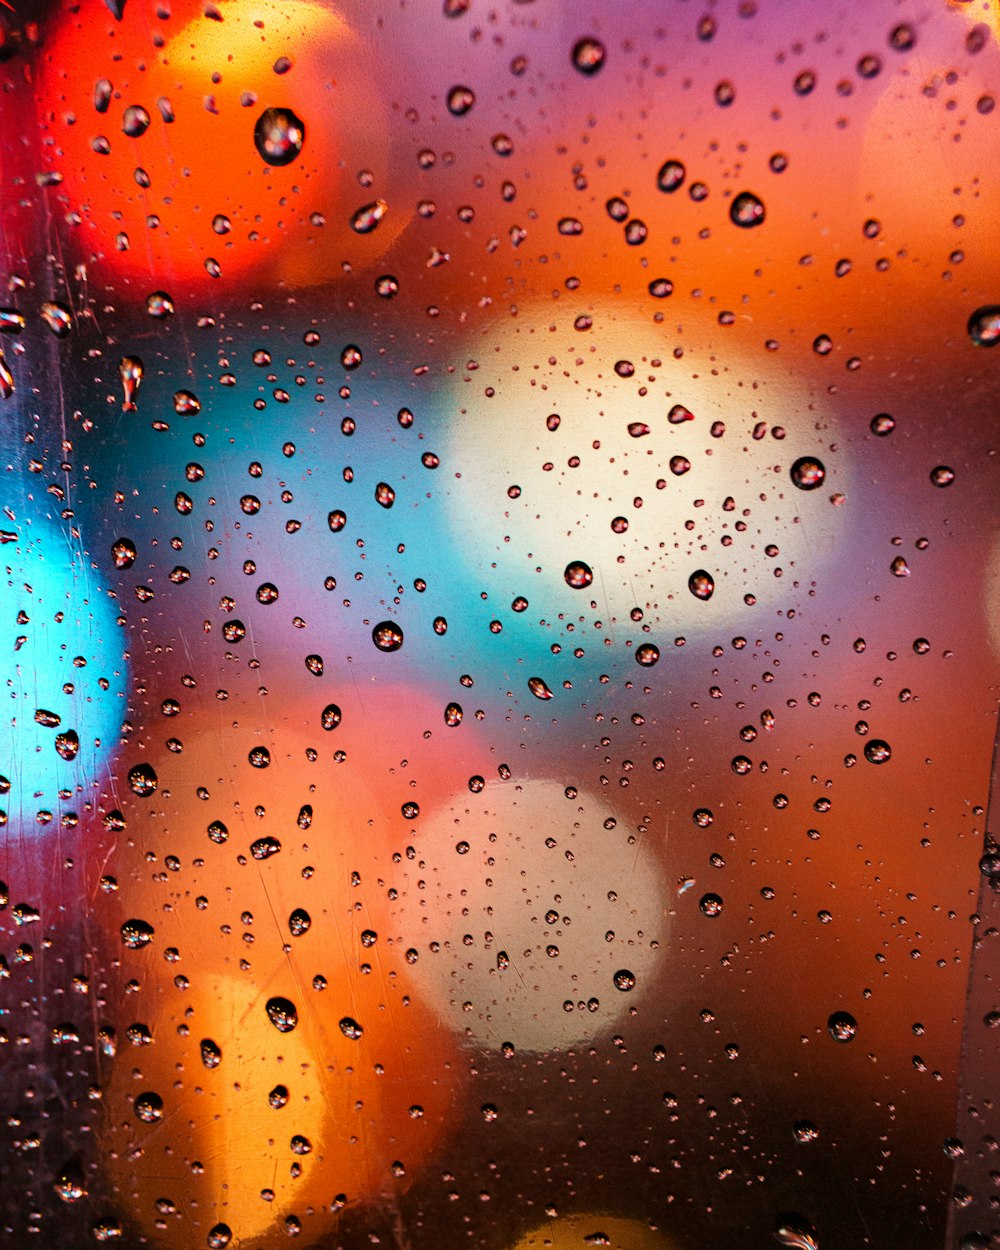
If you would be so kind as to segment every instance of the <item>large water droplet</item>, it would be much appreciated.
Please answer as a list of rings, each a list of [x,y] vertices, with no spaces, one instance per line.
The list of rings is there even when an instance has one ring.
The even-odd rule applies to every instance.
[[[120,928],[120,934],[124,945],[130,949],[140,949],[148,945],[153,939],[155,932],[152,926],[142,919],[131,919],[124,922]]]
[[[128,784],[133,793],[140,797],[149,797],[156,791],[158,784],[157,774],[150,764],[140,763],[128,771]]]
[[[253,138],[258,153],[269,165],[279,167],[287,166],[298,157],[303,147],[305,136],[304,123],[288,108],[268,108],[260,116],[255,125]]]
[[[888,743],[883,740],[877,739],[872,739],[867,741],[864,747],[864,753],[865,757],[870,763],[877,764],[881,764],[887,762],[891,757],[891,748]]]
[[[744,228],[750,228],[762,224],[765,218],[765,205],[756,195],[748,191],[743,191],[735,197],[730,208],[730,218],[735,225]]]
[[[380,199],[359,208],[353,215],[350,223],[353,230],[359,234],[368,234],[375,230],[384,217],[388,210],[388,203],[384,200]]]
[[[657,185],[660,190],[666,193],[673,193],[682,186],[686,176],[686,169],[683,163],[675,159],[667,159],[660,168],[657,175]]]
[[[817,458],[805,456],[796,460],[791,467],[790,472],[791,480],[796,487],[805,491],[815,490],[823,484],[826,474],[825,466]]]
[[[284,997],[276,996],[268,1000],[266,1004],[266,1012],[271,1024],[280,1032],[285,1033],[293,1031],[299,1022],[296,1008],[292,1002]]]
[[[299,937],[305,934],[310,929],[312,922],[309,914],[304,908],[296,908],[290,913],[288,922],[289,930],[292,936]]]
[[[637,648],[635,652],[635,658],[637,663],[645,667],[650,667],[654,665],[659,661],[660,655],[659,649],[655,644],[649,643],[644,643]]]
[[[201,1040],[200,1045],[200,1052],[202,1063],[206,1069],[215,1069],[220,1065],[222,1058],[222,1053],[220,1047],[211,1039],[206,1038]]]
[[[130,568],[135,561],[137,553],[134,543],[128,538],[122,536],[112,544],[111,552],[115,568],[122,570]]]
[[[324,730],[331,731],[340,725],[342,717],[341,710],[338,705],[331,703],[324,708],[321,715],[321,723]]]
[[[163,1113],[163,1100],[157,1093],[150,1091],[137,1095],[134,1104],[134,1112],[137,1118],[146,1123],[155,1123],[162,1119]]]
[[[564,578],[567,584],[574,589],[585,589],[593,583],[593,572],[589,565],[582,561],[574,561],[566,565],[564,572]]]
[[[375,645],[379,650],[389,653],[397,651],[402,647],[404,639],[402,630],[396,623],[389,621],[384,621],[373,627],[372,638]]]
[[[970,316],[967,328],[971,340],[976,346],[987,347],[992,347],[1000,343],[1000,305],[988,305],[979,308]]]
[[[839,1011],[831,1014],[826,1025],[831,1037],[839,1043],[847,1043],[854,1039],[857,1032],[857,1023],[855,1019],[849,1012]]]
[[[528,683],[528,687],[531,693],[537,698],[541,700],[548,700],[553,698],[553,693],[542,678],[537,676],[529,678]]]
[[[572,63],[578,71],[588,76],[596,74],[602,67],[607,54],[604,45],[594,37],[584,37],[575,44],[572,50]]]
[[[706,570],[696,570],[689,578],[689,591],[697,598],[707,602],[712,596],[715,589],[714,578]]]

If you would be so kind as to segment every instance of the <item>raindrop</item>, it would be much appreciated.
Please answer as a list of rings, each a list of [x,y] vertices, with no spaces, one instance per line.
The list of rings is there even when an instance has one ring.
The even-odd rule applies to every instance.
[[[604,46],[600,41],[592,37],[586,37],[579,40],[572,49],[572,63],[579,72],[589,76],[596,74],[602,67],[605,61],[606,53]]]
[[[368,234],[376,229],[388,211],[388,205],[386,201],[380,199],[359,208],[353,215],[350,222],[353,230],[360,235]]]
[[[637,648],[635,652],[635,659],[638,664],[645,667],[650,667],[654,665],[659,661],[660,655],[659,648],[654,644],[650,643],[644,643]]]
[[[392,507],[396,497],[394,489],[388,484],[384,482],[379,482],[375,489],[375,499],[382,507],[388,509]]]
[[[172,298],[166,291],[155,291],[146,296],[146,310],[149,315],[158,319],[164,319],[174,314],[176,310]]]
[[[683,163],[675,159],[668,159],[660,168],[657,175],[657,186],[662,192],[673,193],[682,186],[686,175],[686,169]]]
[[[279,1032],[286,1033],[291,1032],[297,1026],[298,1020],[297,1010],[291,1001],[283,997],[277,996],[268,1000],[266,1004],[266,1013],[271,1023]]]
[[[931,471],[930,480],[934,486],[941,488],[951,485],[955,478],[955,472],[951,467],[942,465],[936,467]]]
[[[119,367],[119,375],[121,379],[123,388],[123,395],[122,412],[136,411],[135,397],[141,384],[144,373],[144,365],[140,358],[133,356],[126,356],[121,359]]]
[[[281,844],[278,839],[270,835],[266,835],[254,841],[250,847],[252,857],[259,862],[267,859],[281,851]]]
[[[151,118],[146,109],[140,105],[130,105],[125,110],[123,116],[122,129],[125,134],[132,138],[139,138],[145,133],[150,124]]]
[[[529,678],[528,683],[528,687],[531,693],[537,698],[541,700],[548,700],[553,698],[553,693],[542,678],[537,676]]]
[[[206,1069],[215,1069],[220,1065],[222,1058],[222,1053],[220,1047],[211,1039],[206,1038],[201,1040],[200,1045],[200,1049],[201,1061]]]
[[[730,208],[730,217],[733,224],[743,228],[750,228],[762,224],[765,219],[765,205],[756,195],[748,191],[743,191],[735,197]]]
[[[271,761],[269,750],[263,746],[256,746],[249,751],[248,756],[248,762],[254,767],[260,769],[268,767]]]
[[[446,724],[450,727],[456,727],[462,722],[464,713],[461,705],[455,702],[451,702],[446,707],[444,711],[444,719]]]
[[[625,969],[621,969],[616,971],[613,977],[613,981],[615,988],[622,992],[628,992],[635,988],[636,982],[636,976],[631,970]]]
[[[301,908],[296,908],[289,914],[288,926],[291,934],[295,937],[299,937],[305,934],[310,929],[312,921],[308,912]]]
[[[722,897],[714,893],[707,893],[699,900],[699,908],[704,915],[711,918],[715,918],[721,914],[724,905]]]
[[[134,1112],[137,1118],[146,1123],[155,1123],[162,1119],[163,1113],[163,1100],[156,1092],[145,1092],[137,1096],[134,1103]]]
[[[331,731],[340,725],[342,717],[341,710],[338,705],[331,703],[324,708],[321,715],[321,720],[322,728],[327,731]]]
[[[155,770],[148,763],[141,763],[134,766],[128,773],[128,784],[133,793],[140,797],[149,797],[157,790],[158,780]]]
[[[864,750],[865,757],[870,763],[877,764],[881,764],[887,762],[891,757],[892,751],[888,743],[879,739],[871,739],[865,743]]]
[[[397,651],[402,647],[404,639],[402,630],[396,623],[389,621],[383,621],[375,626],[372,631],[372,639],[375,645],[379,650],[389,653]]]
[[[715,588],[714,578],[706,570],[696,570],[689,578],[688,584],[691,594],[697,598],[706,601],[712,598]]]
[[[134,564],[137,554],[134,543],[126,537],[121,537],[112,544],[111,552],[115,568],[121,570],[128,569]]]
[[[363,1029],[360,1024],[350,1017],[344,1017],[339,1022],[340,1029],[344,1036],[352,1040],[360,1040],[363,1035]]]
[[[811,1121],[805,1120],[799,1120],[793,1126],[793,1136],[795,1141],[800,1144],[808,1144],[819,1139],[820,1134],[818,1128]]]
[[[40,314],[50,330],[57,338],[64,338],[68,336],[72,327],[70,310],[60,303],[53,301],[45,301],[40,306]]]
[[[564,571],[564,578],[567,585],[574,589],[586,589],[593,581],[593,572],[589,565],[582,561],[573,561],[567,565]]]
[[[826,474],[825,467],[822,462],[813,457],[805,456],[796,460],[791,467],[790,474],[793,484],[799,489],[805,491],[815,490],[823,484]]]
[[[455,116],[463,116],[471,110],[476,101],[475,93],[467,86],[457,85],[450,89],[447,98],[447,108]]]
[[[55,748],[59,756],[64,760],[71,761],[76,758],[79,750],[79,738],[76,732],[70,729],[57,735],[55,739]]]
[[[854,1039],[857,1032],[857,1023],[853,1016],[846,1012],[840,1011],[831,1014],[827,1023],[828,1032],[833,1039],[840,1043],[847,1043]]]
[[[119,929],[123,945],[130,949],[140,949],[146,946],[152,941],[155,932],[152,926],[142,919],[131,919],[124,922]]]
[[[255,124],[253,137],[257,151],[264,161],[272,166],[281,167],[291,163],[300,155],[305,139],[304,123],[291,110],[284,108],[268,108],[260,116]]]

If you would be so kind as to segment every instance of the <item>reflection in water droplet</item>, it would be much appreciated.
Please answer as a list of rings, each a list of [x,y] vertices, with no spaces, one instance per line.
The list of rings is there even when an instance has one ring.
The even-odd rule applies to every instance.
[[[714,893],[707,893],[700,899],[699,906],[700,910],[705,916],[713,918],[721,914],[724,905],[722,897]]]
[[[628,992],[635,988],[636,982],[636,976],[630,969],[620,969],[614,973],[613,980],[615,988],[622,992]]]
[[[133,793],[140,797],[149,797],[157,790],[158,780],[155,770],[148,763],[140,763],[128,771],[128,784]]]
[[[382,507],[388,509],[392,507],[396,497],[394,489],[388,484],[384,482],[379,482],[375,489],[375,499]]]
[[[379,650],[389,653],[397,651],[402,647],[404,639],[402,630],[396,623],[389,621],[383,621],[375,626],[372,631],[372,638],[375,645]]]
[[[268,767],[271,761],[269,750],[263,746],[258,746],[251,749],[248,755],[248,762],[254,767],[260,769]]]
[[[271,1023],[279,1032],[286,1033],[294,1030],[298,1022],[297,1010],[292,1002],[284,997],[276,996],[268,1000],[266,1004],[266,1013]]]
[[[350,1017],[344,1017],[339,1021],[339,1026],[344,1036],[352,1040],[361,1040],[364,1030],[360,1024]]]
[[[324,708],[321,715],[321,723],[324,730],[331,731],[340,725],[342,717],[341,710],[338,705],[331,703]]]
[[[124,922],[120,928],[120,934],[124,945],[130,949],[140,949],[148,945],[153,939],[155,932],[152,926],[142,919],[132,919]]]
[[[776,1223],[774,1236],[779,1243],[791,1250],[818,1250],[818,1242],[814,1231],[808,1221],[798,1214],[789,1213],[779,1217]]]
[[[304,935],[310,928],[312,923],[311,918],[308,912],[301,908],[296,908],[290,913],[288,923],[289,929],[292,935],[296,937]]]
[[[735,197],[730,208],[730,219],[736,225],[743,228],[750,228],[762,224],[765,218],[765,205],[756,195],[748,191],[743,191]]]
[[[475,104],[476,98],[472,89],[466,86],[458,85],[450,90],[447,97],[447,108],[455,116],[462,116],[469,112]]]
[[[137,1096],[134,1103],[134,1112],[137,1118],[146,1123],[155,1123],[162,1119],[163,1113],[163,1100],[156,1092],[145,1092]]]
[[[206,1038],[201,1040],[200,1045],[200,1053],[202,1062],[205,1068],[210,1070],[216,1068],[220,1065],[222,1058],[222,1053],[220,1047],[211,1039]]]
[[[646,643],[639,646],[635,652],[635,658],[637,663],[645,667],[650,667],[656,664],[660,657],[660,653],[659,648],[654,644],[650,643]]]
[[[712,597],[715,589],[714,578],[706,570],[696,570],[689,578],[689,589],[692,595],[699,599],[706,601]]]
[[[572,49],[572,62],[577,70],[588,76],[596,74],[602,67],[605,61],[606,53],[604,45],[594,37],[586,37],[579,40]]]
[[[375,230],[384,217],[388,210],[388,203],[384,200],[380,199],[359,208],[353,215],[350,223],[353,230],[359,234],[368,234]]]
[[[304,123],[288,108],[268,108],[259,116],[254,129],[254,143],[260,156],[271,166],[280,167],[290,164],[298,157],[303,147],[305,136]]]
[[[864,749],[865,758],[870,762],[874,764],[881,764],[887,762],[891,757],[892,753],[891,748],[887,742],[879,739],[872,739],[866,742]]]
[[[988,305],[979,308],[970,316],[967,327],[969,336],[974,345],[984,347],[992,347],[1000,343],[1000,305]]]
[[[121,537],[114,542],[111,548],[111,552],[115,567],[119,569],[129,569],[135,561],[137,553],[134,543],[126,537]]]
[[[71,312],[62,304],[55,301],[45,301],[40,306],[40,314],[51,332],[58,338],[64,338],[68,336],[72,327]]]
[[[564,579],[569,586],[575,589],[584,589],[593,583],[593,572],[589,565],[582,561],[574,561],[566,565],[564,572]]]
[[[842,1043],[850,1042],[855,1036],[857,1032],[857,1023],[853,1016],[846,1012],[840,1011],[831,1014],[826,1025],[831,1037],[836,1041]]]
[[[464,714],[463,709],[459,703],[451,702],[446,707],[444,711],[444,719],[446,724],[450,727],[456,727],[462,722]]]
[[[934,468],[930,475],[930,479],[933,485],[937,487],[942,488],[949,486],[955,479],[955,471],[949,466],[942,465]]]
[[[529,678],[528,685],[530,692],[537,698],[541,700],[548,700],[553,698],[553,693],[542,678],[536,676]]]
[[[660,167],[657,177],[657,185],[660,190],[666,193],[673,193],[682,186],[686,175],[686,169],[683,163],[675,159],[669,159]]]
[[[823,484],[826,474],[825,467],[822,462],[813,457],[805,456],[796,460],[791,467],[790,476],[793,483],[796,487],[804,491],[815,490]]]

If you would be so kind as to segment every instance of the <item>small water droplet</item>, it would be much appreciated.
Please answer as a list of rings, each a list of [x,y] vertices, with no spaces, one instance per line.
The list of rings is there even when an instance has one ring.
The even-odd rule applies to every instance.
[[[952,484],[955,479],[955,471],[949,466],[942,465],[936,467],[931,471],[930,478],[933,485],[940,488],[946,487]]]
[[[121,379],[123,388],[123,395],[122,412],[136,411],[135,397],[140,386],[144,375],[144,366],[142,360],[135,356],[124,356],[121,360],[119,367],[119,375]]]

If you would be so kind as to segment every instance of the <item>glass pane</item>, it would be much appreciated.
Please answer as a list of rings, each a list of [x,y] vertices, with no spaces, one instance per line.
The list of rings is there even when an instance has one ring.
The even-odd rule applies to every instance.
[[[0,9],[2,160],[0,611],[6,710],[0,719],[3,1245],[309,1247],[680,1250],[712,1244],[983,1250],[997,1242],[997,827],[988,817],[1000,650],[996,462],[1000,304],[997,0],[829,6],[777,1],[570,3],[547,0],[282,0],[15,0]]]

